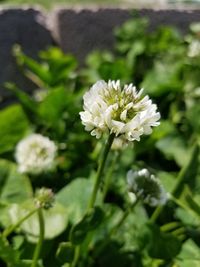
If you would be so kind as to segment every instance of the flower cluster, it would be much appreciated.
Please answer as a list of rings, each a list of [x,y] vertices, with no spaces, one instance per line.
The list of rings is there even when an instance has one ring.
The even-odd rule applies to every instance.
[[[91,135],[96,136],[96,138],[100,138],[104,132],[113,133],[123,140],[129,141],[140,140],[140,136],[144,134],[151,134],[152,130],[151,127],[159,125],[160,114],[157,110],[157,106],[150,100],[148,96],[142,96],[143,88],[137,93],[136,87],[131,84],[130,85],[126,85],[122,88],[120,85],[120,81],[110,81],[106,82],[102,80],[95,83],[88,92],[86,92],[83,98],[84,102],[84,111],[80,112],[81,119],[86,131],[91,131]]]
[[[39,134],[31,134],[31,135],[27,137],[19,142],[16,148],[16,152],[15,154],[16,160],[19,166],[19,171],[22,173],[39,174],[43,172],[48,171],[52,169],[54,165],[55,156],[56,154],[57,148],[54,142],[52,141],[47,137],[45,137]]]
[[[48,209],[52,207],[55,199],[54,200],[54,195],[51,189],[46,188],[43,188],[39,189],[36,193],[35,198],[35,202],[36,206],[41,208]]]
[[[151,206],[163,205],[166,203],[167,199],[167,195],[163,187],[155,176],[149,173],[148,169],[143,169],[139,171],[131,171],[133,170],[128,171],[127,176],[127,180],[129,188],[129,191],[135,194],[138,199],[142,199],[144,203],[145,203]]]

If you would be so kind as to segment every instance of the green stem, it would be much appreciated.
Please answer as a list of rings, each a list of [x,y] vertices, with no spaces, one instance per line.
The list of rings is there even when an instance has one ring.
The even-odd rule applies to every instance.
[[[38,211],[39,208],[37,208],[39,207],[35,208],[27,214],[15,224],[12,226],[11,226],[4,230],[4,232],[2,234],[3,237],[6,238],[16,229],[26,220],[30,217],[37,211]]]
[[[39,239],[34,251],[33,258],[32,262],[31,267],[36,267],[37,265],[38,259],[40,255],[41,250],[44,238],[45,230],[44,219],[42,209],[39,209],[38,211],[39,227],[40,231],[39,235]]]
[[[178,228],[170,233],[175,234],[173,235],[178,236],[184,234],[185,234],[186,229],[184,228],[186,227],[182,227]]]
[[[107,194],[109,187],[109,186],[111,182],[112,175],[117,161],[119,155],[118,151],[117,153],[115,153],[112,159],[112,161],[109,169],[105,178],[105,181],[102,194],[103,194],[103,200],[104,200]]]
[[[107,157],[114,139],[115,135],[114,134],[110,134],[104,149],[103,154],[99,163],[94,186],[93,190],[88,206],[88,210],[94,207],[97,195],[97,194],[101,180]],[[79,259],[80,253],[80,245],[77,245],[75,249],[75,253],[73,261],[70,266],[71,267],[76,267],[77,264]]]
[[[186,166],[183,167],[179,173],[176,185],[175,186],[175,187],[171,193],[171,197],[175,197],[177,199],[181,194],[184,187],[184,184],[188,182],[190,177],[192,176],[191,173],[191,169],[193,169],[193,166],[197,165],[198,156],[199,152],[199,147],[198,143],[196,143],[193,148],[190,160],[189,161]],[[150,219],[150,221],[155,223],[161,212],[163,211],[164,207],[165,206],[158,206],[155,210]]]
[[[115,136],[114,134],[110,134],[109,137],[104,149],[104,151],[101,160],[100,160],[97,172],[95,183],[93,190],[88,207],[88,209],[89,209],[94,207],[97,195],[97,194],[101,180],[103,172],[105,165],[106,160],[112,144]]]
[[[176,222],[170,222],[165,224],[160,227],[160,230],[164,232],[167,232],[175,229],[179,227],[181,224],[182,223],[178,222],[174,221]]]
[[[185,203],[178,199],[173,196],[171,196],[171,200],[176,204],[185,210],[190,214],[199,219],[199,215],[191,209],[190,210],[190,206],[189,208]]]
[[[80,245],[78,246],[76,246],[75,251],[73,262],[71,263],[70,267],[76,267],[77,264],[79,259],[80,251]]]
[[[163,210],[163,207],[165,206],[157,206],[152,215],[150,218],[150,222],[155,223],[160,214]]]
[[[196,166],[198,166],[198,161],[199,147],[198,142],[196,142],[193,147],[190,158],[188,162],[180,171],[178,177],[177,182],[174,189],[173,189],[172,193],[171,193],[174,197],[179,198],[183,190],[185,184],[189,183],[191,179],[190,178],[196,175],[195,170]]]

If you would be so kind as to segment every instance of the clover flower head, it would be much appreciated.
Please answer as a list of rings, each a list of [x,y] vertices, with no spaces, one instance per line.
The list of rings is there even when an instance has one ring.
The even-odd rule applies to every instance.
[[[128,171],[127,175],[127,179],[129,190],[129,191],[134,193],[138,199],[142,199],[144,203],[145,203],[151,206],[163,205],[166,203],[167,199],[167,195],[163,187],[160,183],[158,179],[146,169],[142,169],[138,171],[131,171],[133,170]]]
[[[45,137],[39,134],[32,134],[22,140],[17,144],[15,156],[18,166],[19,172],[23,173],[38,174],[51,170],[54,166],[54,162],[56,154],[57,148],[54,142],[52,141],[47,137]]]
[[[38,190],[35,195],[35,205],[40,208],[48,209],[52,207],[55,200],[54,195],[52,190],[48,188],[42,188]]]
[[[200,56],[200,41],[198,40],[193,40],[190,44],[188,48],[188,57],[191,57],[192,58]]]
[[[157,106],[150,100],[148,96],[142,96],[143,88],[138,92],[133,84],[126,85],[122,88],[119,81],[110,81],[106,82],[102,80],[95,83],[83,97],[84,105],[84,111],[80,112],[81,119],[86,131],[91,131],[91,135],[100,138],[104,132],[110,133],[110,134],[114,133],[116,137],[120,137],[128,141],[139,141],[142,134],[152,134],[152,127],[159,125],[160,114],[157,110]]]

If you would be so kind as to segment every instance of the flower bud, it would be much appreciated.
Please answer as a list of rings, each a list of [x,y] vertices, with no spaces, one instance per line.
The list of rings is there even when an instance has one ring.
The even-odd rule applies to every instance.
[[[37,207],[47,209],[51,208],[53,205],[53,203],[55,199],[54,200],[54,195],[51,189],[47,188],[42,188],[38,190],[35,195],[35,203]]]
[[[143,170],[136,171],[132,171],[132,170],[128,171],[127,175],[127,179],[129,190],[129,191],[135,193],[136,197],[140,199],[145,203],[151,206],[156,206],[165,204],[167,200],[167,195],[163,187],[158,179],[146,169],[141,169]]]

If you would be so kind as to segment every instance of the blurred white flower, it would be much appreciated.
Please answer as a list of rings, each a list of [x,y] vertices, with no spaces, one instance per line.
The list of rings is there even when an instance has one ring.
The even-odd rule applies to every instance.
[[[188,57],[193,57],[191,58],[195,57],[200,56],[200,41],[198,40],[193,40],[190,44],[188,48]]]
[[[143,88],[138,92],[132,84],[126,85],[121,89],[120,81],[110,81],[106,82],[102,80],[94,84],[88,92],[86,92],[83,98],[84,102],[84,111],[79,113],[86,131],[91,131],[91,135],[96,136],[96,138],[100,138],[104,132],[114,133],[116,137],[120,137],[125,140],[132,141],[136,140],[139,141],[142,134],[151,134],[152,130],[151,127],[159,125],[160,114],[157,110],[157,106],[150,100],[148,96],[142,96]]]
[[[129,188],[129,191],[135,194],[137,198],[142,199],[144,203],[145,203],[151,206],[163,205],[166,203],[167,199],[167,194],[157,178],[153,175],[149,173],[148,169],[143,169],[139,171],[131,171],[133,170],[128,171],[127,176],[127,180]]]
[[[47,96],[48,95],[48,91],[45,89],[38,88],[40,89],[36,89],[33,94],[33,98],[38,102],[42,102]]]
[[[15,156],[17,162],[19,167],[19,171],[22,173],[39,174],[43,172],[51,170],[54,166],[54,161],[57,149],[55,143],[48,138],[43,136],[39,134],[31,134],[31,135],[22,140],[17,144]]]

